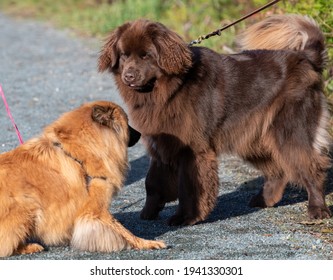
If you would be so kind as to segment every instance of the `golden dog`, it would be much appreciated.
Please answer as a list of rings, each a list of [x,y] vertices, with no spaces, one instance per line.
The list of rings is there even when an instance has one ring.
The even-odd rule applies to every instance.
[[[119,190],[123,183],[128,165],[127,158],[127,147],[135,144],[140,139],[140,134],[129,126],[127,116],[121,108],[114,103],[103,101],[85,104],[73,111],[66,113],[59,119],[44,129],[43,133],[38,137],[30,140],[13,150],[0,155],[0,257],[5,257],[14,254],[35,253],[45,249],[38,243],[27,243],[28,239],[33,238],[46,245],[59,245],[70,244],[75,248],[80,250],[109,252],[132,248],[139,249],[151,249],[164,248],[165,244],[161,241],[144,240],[135,236],[121,225],[111,214],[108,210],[112,196]]]

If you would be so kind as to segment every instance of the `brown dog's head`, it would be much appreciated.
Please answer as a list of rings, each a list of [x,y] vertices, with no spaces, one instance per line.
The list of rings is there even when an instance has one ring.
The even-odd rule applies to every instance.
[[[145,20],[137,20],[123,25],[114,30],[110,35],[102,49],[99,59],[99,71],[103,72],[108,69],[112,72],[120,74],[122,82],[129,87],[140,92],[150,92],[153,88],[156,80],[165,75],[179,75],[184,73],[192,66],[191,52],[186,43],[175,33],[168,29],[162,24]]]

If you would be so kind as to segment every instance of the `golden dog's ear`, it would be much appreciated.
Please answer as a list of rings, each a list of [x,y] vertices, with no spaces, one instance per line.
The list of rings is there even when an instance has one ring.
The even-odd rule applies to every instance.
[[[101,106],[99,105],[95,105],[92,109],[92,113],[91,115],[93,120],[98,123],[102,125],[110,127],[110,125],[113,119],[113,116],[114,108]]]
[[[111,32],[101,50],[98,62],[98,68],[99,72],[103,72],[107,70],[108,69],[114,68],[117,64],[118,63],[119,55],[117,48],[117,44],[119,39],[121,35],[130,25],[130,23],[125,23],[125,24],[117,28],[113,31]]]
[[[152,38],[158,54],[158,63],[160,68],[164,70],[168,74],[181,74],[186,72],[192,65],[192,58],[191,52],[188,46],[180,36],[174,32],[168,29],[163,25],[159,23],[151,23],[148,27],[148,31]]]
[[[110,107],[108,106],[106,107],[98,105],[96,105],[92,108],[92,112],[91,116],[93,120],[101,125],[106,126],[113,129],[119,134],[121,131],[121,125],[118,121],[114,107]]]

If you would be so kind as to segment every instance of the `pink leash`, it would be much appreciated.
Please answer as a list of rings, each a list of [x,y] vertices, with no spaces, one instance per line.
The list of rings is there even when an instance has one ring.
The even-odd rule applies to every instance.
[[[7,102],[1,85],[0,83],[0,93],[2,97],[4,104],[6,108],[7,113],[16,131],[17,136],[19,140],[20,144],[22,144],[24,143],[22,139],[21,135],[17,126],[15,122],[13,117],[12,116]]]

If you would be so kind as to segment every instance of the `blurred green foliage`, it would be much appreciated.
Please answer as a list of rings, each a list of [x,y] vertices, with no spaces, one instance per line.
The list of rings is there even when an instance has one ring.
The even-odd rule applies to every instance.
[[[50,21],[59,27],[70,28],[82,35],[93,36],[105,36],[109,31],[127,21],[139,18],[146,18],[161,22],[177,32],[188,42],[213,31],[225,25],[269,2],[269,0],[143,0],[37,0],[0,0],[0,10],[16,15]],[[296,13],[309,15],[319,23],[326,37],[330,61],[325,76],[325,88],[328,96],[333,100],[333,10],[333,0],[311,0],[303,1],[292,0],[288,1],[282,1],[262,12],[224,31],[220,37],[212,37],[201,44],[221,52],[230,52],[235,50],[235,35],[248,25],[272,13]]]

